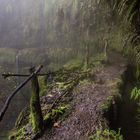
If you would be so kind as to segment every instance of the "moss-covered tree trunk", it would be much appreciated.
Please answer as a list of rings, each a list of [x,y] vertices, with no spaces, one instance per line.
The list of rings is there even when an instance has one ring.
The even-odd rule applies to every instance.
[[[43,117],[41,109],[39,94],[39,85],[37,76],[35,74],[31,80],[31,85],[32,93],[30,103],[30,113],[31,121],[33,129],[33,130],[35,133],[39,133],[42,132],[44,126],[43,125]],[[31,68],[30,71],[30,73],[33,73],[35,70],[35,68]]]

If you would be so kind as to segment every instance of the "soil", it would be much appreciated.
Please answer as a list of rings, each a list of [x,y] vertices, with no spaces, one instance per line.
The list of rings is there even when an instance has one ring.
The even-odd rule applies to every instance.
[[[118,53],[110,53],[109,56],[109,64],[105,64],[105,66],[96,70],[95,75],[91,78],[95,80],[88,83],[80,84],[74,89],[72,94],[73,98],[73,99],[70,103],[73,109],[72,110],[68,117],[62,122],[61,123],[57,122],[54,124],[58,127],[53,127],[53,129],[49,133],[47,129],[44,134],[39,140],[86,140],[93,134],[94,134],[97,129],[102,127],[102,123],[104,120],[103,113],[101,107],[107,100],[109,96],[113,95],[113,91],[112,88],[117,85],[117,79],[120,79],[120,77],[124,72],[126,68],[126,62],[124,58]]]

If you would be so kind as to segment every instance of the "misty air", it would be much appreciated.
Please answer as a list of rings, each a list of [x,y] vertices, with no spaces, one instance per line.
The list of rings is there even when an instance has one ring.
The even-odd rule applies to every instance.
[[[0,0],[0,140],[140,140],[140,0],[57,0]]]

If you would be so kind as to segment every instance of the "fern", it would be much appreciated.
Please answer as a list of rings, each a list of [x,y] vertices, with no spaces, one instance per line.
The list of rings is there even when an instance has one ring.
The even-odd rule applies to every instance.
[[[89,140],[123,140],[123,137],[120,132],[120,128],[118,132],[117,132],[113,130],[106,129],[104,130],[99,130],[101,129],[97,130],[95,134],[94,135],[89,137]]]
[[[118,11],[120,15],[125,15],[125,17],[124,17],[127,22],[128,20],[131,24],[135,19],[136,21],[135,16],[137,16],[139,12],[138,8],[139,10],[138,6],[140,2],[138,1],[140,0],[132,0],[134,1],[126,0],[121,0],[118,5]]]
[[[136,87],[132,89],[130,99],[136,100],[139,99],[140,95],[140,89],[139,89]]]

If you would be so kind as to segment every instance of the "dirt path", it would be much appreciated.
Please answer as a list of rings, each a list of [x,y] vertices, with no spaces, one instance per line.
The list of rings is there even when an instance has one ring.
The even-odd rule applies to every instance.
[[[103,119],[103,117],[101,109],[101,105],[106,102],[107,98],[111,95],[113,94],[113,87],[116,87],[118,83],[118,80],[123,72],[124,72],[126,65],[125,66],[125,61],[121,55],[116,53],[112,53],[114,54],[110,54],[110,58],[109,60],[111,64],[107,65],[104,67],[97,70],[95,75],[94,78],[94,82],[92,82],[85,84],[79,84],[73,92],[73,100],[72,102],[73,110],[67,119],[61,123],[59,128],[53,128],[51,136],[46,135],[48,134],[47,129],[44,135],[40,140],[87,140],[89,136],[93,134],[96,130],[96,129],[101,127],[101,122]]]

